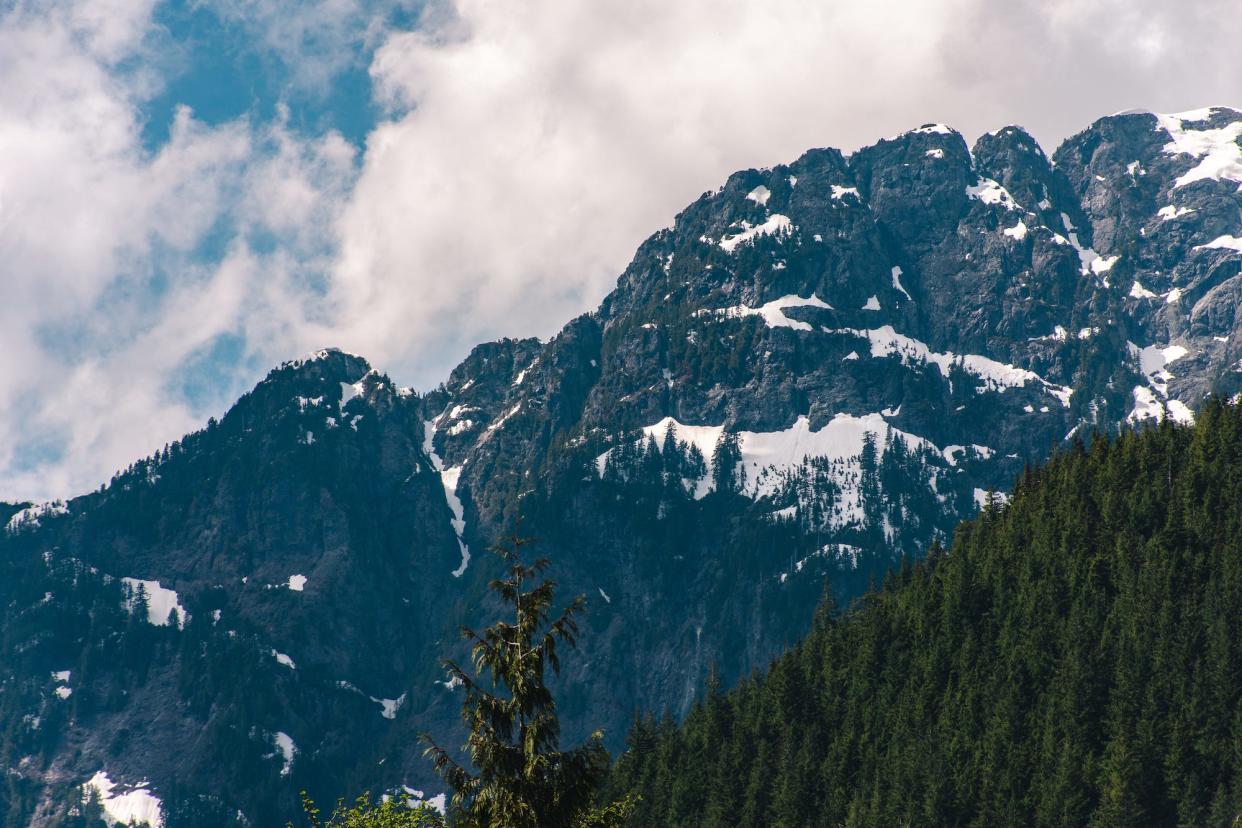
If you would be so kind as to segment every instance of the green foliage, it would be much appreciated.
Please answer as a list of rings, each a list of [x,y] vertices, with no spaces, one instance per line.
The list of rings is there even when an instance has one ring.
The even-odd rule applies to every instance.
[[[645,716],[635,723],[607,787],[608,794],[640,793],[630,824],[638,826],[1065,826],[1162,825],[1232,827],[1242,814],[1242,489],[1242,409],[1216,401],[1206,404],[1192,430],[1169,425],[1074,447],[1019,479],[1011,504],[993,502],[978,519],[959,526],[951,552],[933,548],[924,561],[902,568],[842,616],[823,610],[806,640],[727,695],[711,688],[680,727]]]
[[[627,812],[625,803],[598,812],[593,808],[596,791],[607,773],[608,757],[598,732],[584,745],[564,752],[559,749],[560,728],[555,701],[544,680],[547,667],[559,674],[558,642],[575,647],[578,633],[577,617],[586,603],[581,595],[553,619],[554,581],[539,578],[549,565],[546,558],[524,563],[521,552],[531,541],[515,537],[494,549],[507,566],[507,577],[491,581],[490,586],[504,605],[512,608],[512,620],[499,620],[481,632],[464,628],[463,637],[472,643],[473,676],[449,660],[443,664],[465,690],[462,716],[469,732],[465,749],[475,772],[461,765],[427,735],[423,739],[439,773],[453,789],[452,808],[455,825],[485,828],[549,828],[617,825]]]
[[[320,819],[321,811],[304,790],[302,796],[303,809],[311,828],[443,828],[445,822],[441,815],[432,807],[423,803],[418,803],[401,796],[388,797],[377,804],[371,802],[369,794],[360,795],[352,806],[347,807],[341,799],[325,822]]]
[[[590,808],[580,815],[573,824],[573,828],[621,828],[626,825],[641,799],[638,795],[629,794],[603,807]]]

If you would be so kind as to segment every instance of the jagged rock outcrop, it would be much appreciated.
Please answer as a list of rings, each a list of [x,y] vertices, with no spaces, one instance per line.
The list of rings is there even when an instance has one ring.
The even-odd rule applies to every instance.
[[[1029,134],[1012,125],[968,143],[945,125],[926,125],[851,154],[815,149],[787,165],[735,173],[644,243],[598,310],[572,321],[551,341],[505,340],[478,346],[440,388],[422,395],[398,388],[360,358],[330,349],[276,369],[220,421],[70,503],[6,508],[0,548],[1,712],[10,726],[0,754],[10,772],[0,811],[52,825],[96,771],[131,785],[146,777],[174,825],[283,823],[304,786],[324,797],[404,784],[437,791],[415,740],[420,731],[452,732],[458,701],[436,661],[456,649],[456,626],[486,620],[487,546],[521,518],[554,561],[563,592],[592,599],[580,657],[569,659],[560,688],[567,738],[603,725],[616,747],[635,708],[685,710],[713,664],[726,683],[760,666],[804,631],[826,575],[843,601],[906,555],[917,555],[1065,439],[1165,418],[1187,422],[1206,395],[1239,393],[1239,302],[1242,298],[1242,113],[1221,108],[1173,116],[1131,113],[1101,119],[1048,157]]]

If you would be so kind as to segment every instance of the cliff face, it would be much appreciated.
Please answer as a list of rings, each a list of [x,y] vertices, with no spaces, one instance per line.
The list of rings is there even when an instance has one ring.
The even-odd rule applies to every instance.
[[[572,321],[550,342],[507,340],[478,346],[439,390],[420,396],[398,388],[359,357],[328,350],[276,369],[218,423],[122,473],[104,490],[64,503],[11,509],[0,545],[2,759],[10,770],[0,806],[13,824],[54,823],[98,770],[123,786],[147,778],[171,825],[283,824],[303,787],[324,797],[403,784],[438,792],[416,742],[418,732],[452,733],[460,700],[444,682],[437,658],[457,653],[456,626],[488,620],[484,583],[496,573],[484,549],[517,521],[554,560],[564,596],[585,592],[592,605],[580,657],[569,659],[561,688],[567,738],[603,726],[616,747],[635,708],[683,712],[714,664],[726,683],[760,666],[804,632],[826,576],[845,600],[905,555],[920,555],[1029,463],[1071,437],[1170,417],[1185,422],[1207,394],[1242,391],[1238,311],[1242,264],[1242,112],[1217,109],[1179,116],[1113,115],[1070,139],[1050,158],[1016,126],[981,137],[972,149],[947,126],[926,125],[852,154],[814,149],[788,165],[736,173],[644,243],[598,311]]]

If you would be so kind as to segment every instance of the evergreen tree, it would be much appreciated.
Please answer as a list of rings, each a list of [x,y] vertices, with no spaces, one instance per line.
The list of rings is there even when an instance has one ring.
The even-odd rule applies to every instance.
[[[723,432],[717,443],[713,455],[712,463],[715,487],[717,492],[737,492],[744,484],[744,472],[737,466],[741,459],[740,437],[734,432]]]
[[[670,420],[666,427],[661,446],[661,452],[666,476],[674,481],[678,480],[682,474],[682,451],[677,440],[675,424]]]
[[[559,750],[560,730],[555,701],[545,681],[545,669],[560,673],[558,642],[575,648],[579,629],[577,617],[585,607],[585,597],[577,597],[553,619],[552,612],[556,583],[541,577],[549,565],[547,558],[524,562],[523,553],[531,540],[514,537],[493,549],[507,565],[506,576],[489,584],[503,605],[512,608],[512,618],[499,620],[480,632],[465,627],[462,637],[472,643],[473,676],[448,659],[443,665],[465,690],[462,715],[470,734],[465,747],[474,771],[461,765],[429,736],[422,737],[437,770],[453,790],[454,825],[476,828],[598,828],[620,824],[630,807],[623,801],[600,811],[594,808],[596,792],[607,773],[609,759],[597,731],[585,744],[567,751]]]

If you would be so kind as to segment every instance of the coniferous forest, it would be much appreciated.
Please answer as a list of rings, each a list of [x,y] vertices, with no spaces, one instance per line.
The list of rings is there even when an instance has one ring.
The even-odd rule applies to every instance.
[[[885,583],[842,613],[825,601],[806,640],[728,693],[712,682],[682,725],[646,714],[635,723],[610,780],[610,795],[636,793],[642,796],[631,824],[645,826],[1233,826],[1242,807],[1242,408],[1209,401],[1193,428],[1170,426],[1072,445],[1042,468],[1026,470],[1007,505],[995,500],[977,519],[961,524],[950,547],[893,573]]]

